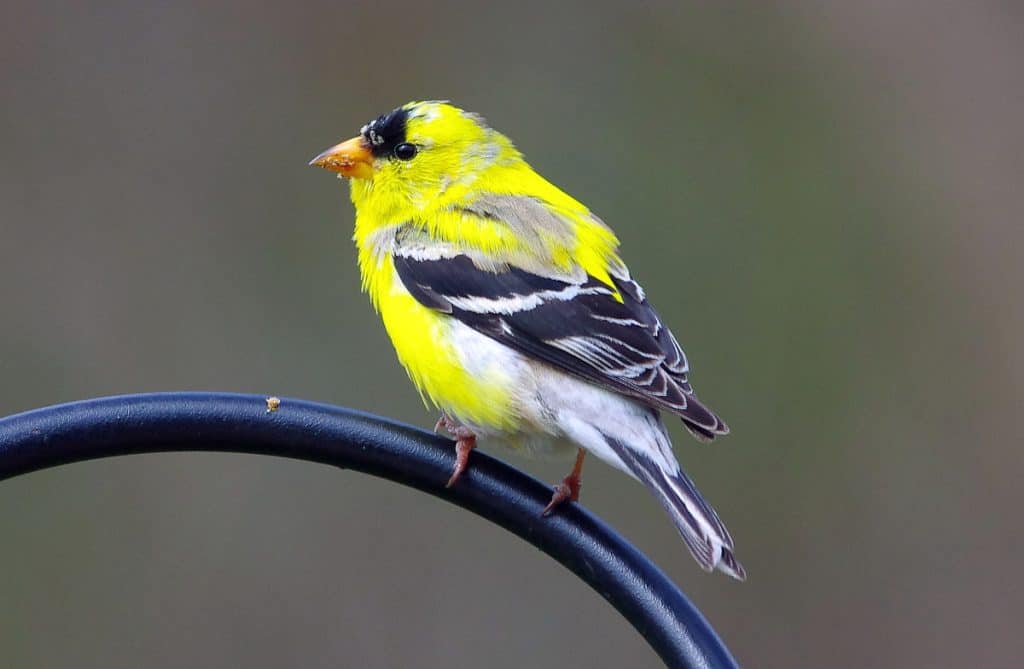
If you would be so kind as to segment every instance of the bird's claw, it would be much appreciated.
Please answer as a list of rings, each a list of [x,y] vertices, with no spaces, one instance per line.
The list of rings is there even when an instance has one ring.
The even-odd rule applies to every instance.
[[[570,475],[554,486],[551,500],[542,512],[542,517],[546,517],[560,505],[567,501],[578,501],[581,487],[581,483],[579,477]]]
[[[435,434],[439,434],[442,430],[456,438],[456,462],[454,470],[446,484],[446,488],[452,487],[458,480],[467,468],[469,453],[476,447],[476,434],[469,428],[459,423],[446,413],[442,412],[434,427]]]
[[[552,496],[550,501],[541,514],[542,517],[546,517],[560,505],[566,501],[578,501],[581,487],[581,478],[582,468],[586,452],[581,447],[578,451],[575,463],[571,472],[559,483],[554,486]]]
[[[475,448],[476,437],[470,432],[469,434],[458,438],[455,445],[456,451],[456,464],[452,474],[446,484],[446,488],[451,488],[458,480],[467,468],[468,464],[469,453]]]

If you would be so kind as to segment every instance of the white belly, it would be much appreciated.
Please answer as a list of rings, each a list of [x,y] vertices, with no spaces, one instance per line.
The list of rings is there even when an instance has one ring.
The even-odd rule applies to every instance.
[[[604,440],[596,436],[597,428],[616,433],[633,431],[639,441],[647,441],[652,410],[632,399],[579,379],[544,363],[532,360],[455,320],[452,327],[452,336],[463,365],[477,378],[491,378],[498,373],[513,387],[512,406],[518,417],[516,431],[500,431],[488,426],[478,425],[454,415],[479,436],[483,447],[507,448],[521,454],[534,457],[562,459],[572,457],[580,445],[621,469],[621,464],[605,445]]]

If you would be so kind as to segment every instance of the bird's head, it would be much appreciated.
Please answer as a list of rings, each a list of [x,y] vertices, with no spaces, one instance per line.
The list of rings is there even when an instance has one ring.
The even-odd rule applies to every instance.
[[[488,127],[482,118],[445,102],[410,102],[363,125],[359,135],[329,148],[314,158],[310,163],[351,179],[353,199],[357,205],[371,200],[390,209],[422,208],[464,195],[486,173],[521,163],[521,157],[506,137]]]

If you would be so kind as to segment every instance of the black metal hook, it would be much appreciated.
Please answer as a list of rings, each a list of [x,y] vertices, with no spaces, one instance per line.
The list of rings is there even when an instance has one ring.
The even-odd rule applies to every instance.
[[[658,568],[606,524],[576,504],[566,504],[550,517],[539,517],[550,496],[550,489],[540,482],[484,454],[474,453],[470,469],[451,490],[444,487],[455,461],[450,442],[422,430],[368,414],[324,404],[284,398],[273,411],[264,396],[218,393],[159,393],[102,398],[44,408],[0,419],[0,480],[63,464],[118,455],[175,451],[223,451],[289,457],[357,470],[410,486],[459,505],[507,529],[552,556],[601,594],[638,630],[669,667],[713,669],[738,666],[700,612]]]

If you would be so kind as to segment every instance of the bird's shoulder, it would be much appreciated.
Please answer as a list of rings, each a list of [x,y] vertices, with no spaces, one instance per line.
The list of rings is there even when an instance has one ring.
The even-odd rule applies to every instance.
[[[441,199],[410,220],[396,246],[400,250],[411,247],[440,246],[457,249],[470,255],[485,256],[493,262],[521,267],[539,274],[554,272],[572,273],[578,266],[594,275],[604,277],[609,266],[621,264],[617,256],[618,241],[611,229],[585,207],[567,196],[563,199],[530,192],[499,192],[484,190]]]

